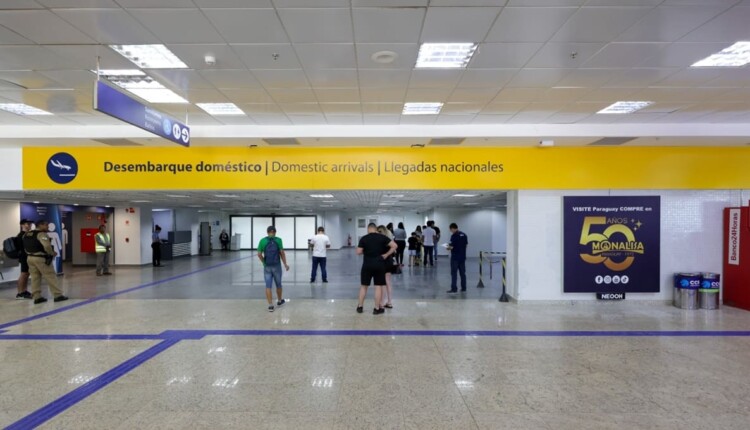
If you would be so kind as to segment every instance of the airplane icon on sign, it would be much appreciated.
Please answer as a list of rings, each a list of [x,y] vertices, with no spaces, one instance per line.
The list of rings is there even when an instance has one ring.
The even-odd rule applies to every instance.
[[[52,165],[62,170],[70,171],[71,170],[71,166],[70,166],[63,164],[60,162],[53,159],[51,159],[50,162]]]

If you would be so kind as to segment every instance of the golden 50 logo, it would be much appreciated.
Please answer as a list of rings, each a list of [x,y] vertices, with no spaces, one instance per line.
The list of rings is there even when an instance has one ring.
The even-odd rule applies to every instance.
[[[623,271],[630,267],[635,259],[635,254],[645,254],[643,243],[636,240],[634,232],[627,224],[632,223],[636,231],[641,227],[642,223],[633,219],[623,218],[609,218],[602,216],[593,216],[584,218],[579,244],[592,247],[590,253],[580,253],[581,258],[586,262],[592,264],[602,264],[609,269],[615,271]],[[592,226],[609,225],[600,233],[591,232]]]

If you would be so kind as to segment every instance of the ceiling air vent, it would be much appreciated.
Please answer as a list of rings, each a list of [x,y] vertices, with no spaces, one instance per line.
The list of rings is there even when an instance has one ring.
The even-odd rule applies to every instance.
[[[465,139],[466,138],[434,138],[429,141],[429,145],[440,145],[442,146],[457,145],[461,144]]]
[[[593,142],[588,145],[595,146],[612,146],[621,145],[627,142],[637,139],[636,137],[606,137]]]
[[[276,146],[283,146],[298,145],[301,143],[297,139],[291,138],[268,138],[262,140],[269,145]]]
[[[128,139],[116,138],[111,139],[93,139],[94,141],[110,146],[142,146],[142,144],[136,142]]]

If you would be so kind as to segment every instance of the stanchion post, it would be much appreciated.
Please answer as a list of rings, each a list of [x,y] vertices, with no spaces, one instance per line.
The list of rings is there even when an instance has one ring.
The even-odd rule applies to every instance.
[[[502,256],[502,293],[499,299],[500,302],[509,302],[509,299],[506,293],[506,256]]]
[[[483,252],[479,250],[479,281],[477,285],[477,288],[484,288],[483,279],[482,280],[483,272]]]

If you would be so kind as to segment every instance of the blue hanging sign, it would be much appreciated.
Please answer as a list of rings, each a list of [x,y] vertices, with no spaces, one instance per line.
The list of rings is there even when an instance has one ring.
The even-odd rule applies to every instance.
[[[176,143],[188,147],[190,143],[190,128],[182,123],[163,113],[121,92],[102,81],[97,81],[94,94],[94,109]]]

